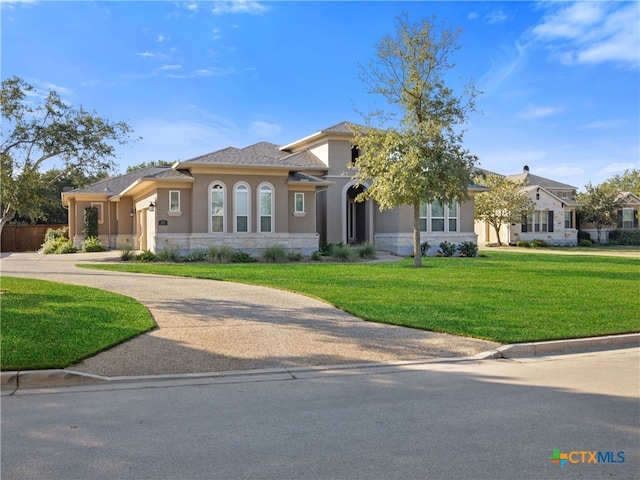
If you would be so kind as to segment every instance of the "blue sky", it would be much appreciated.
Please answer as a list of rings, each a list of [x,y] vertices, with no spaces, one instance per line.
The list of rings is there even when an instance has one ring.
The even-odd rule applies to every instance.
[[[52,88],[71,104],[80,105],[110,119],[129,123],[142,140],[119,149],[120,172],[128,166],[152,160],[184,160],[232,145],[240,148],[259,141],[286,144],[343,121],[362,122],[359,113],[384,104],[367,92],[357,73],[374,56],[376,42],[393,31],[396,17],[405,12],[413,23],[435,14],[438,20],[463,30],[450,79],[453,86],[472,78],[483,93],[476,102],[480,112],[470,118],[465,139],[466,147],[479,157],[480,167],[506,174],[518,173],[528,164],[532,173],[583,188],[587,182],[598,183],[629,168],[640,168],[640,2],[304,2],[106,1],[74,2],[1,0],[2,79],[16,74],[38,88],[43,96]]]

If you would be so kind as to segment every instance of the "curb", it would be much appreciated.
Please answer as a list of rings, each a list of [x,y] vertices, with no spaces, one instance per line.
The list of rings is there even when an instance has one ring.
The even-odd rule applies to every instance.
[[[15,371],[0,372],[0,385],[3,395],[11,394],[19,389],[28,389],[48,387],[60,387],[77,385],[129,383],[139,381],[171,381],[195,379],[246,378],[256,378],[260,376],[286,375],[290,379],[307,378],[311,375],[318,375],[329,372],[361,371],[378,370],[382,367],[393,368],[434,363],[456,363],[491,359],[528,357],[602,350],[622,347],[627,348],[640,346],[640,333],[542,342],[523,343],[507,345],[469,357],[464,357],[416,360],[381,363],[348,364],[327,366],[266,369],[178,374],[108,377],[62,369]]]
[[[594,337],[553,341],[512,344],[503,346],[489,352],[485,352],[486,358],[513,358],[537,356],[558,353],[571,353],[583,351],[607,349],[619,347],[635,347],[640,346],[640,333],[634,333],[630,334],[615,335],[600,337]]]

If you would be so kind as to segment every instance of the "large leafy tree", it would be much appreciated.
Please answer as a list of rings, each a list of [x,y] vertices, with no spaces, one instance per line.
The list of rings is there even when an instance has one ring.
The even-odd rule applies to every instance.
[[[176,161],[160,160],[154,160],[156,161],[143,162],[139,164],[127,167],[127,173],[142,169],[143,168],[155,166],[158,167],[171,167]]]
[[[631,170],[627,169],[623,174],[615,176],[605,182],[606,183],[614,187],[619,193],[624,192],[631,192],[639,196],[640,196],[640,170],[635,169]]]
[[[387,110],[381,109],[365,115],[365,127],[354,126],[354,143],[360,151],[353,175],[358,184],[365,184],[369,187],[357,196],[357,200],[374,199],[383,211],[405,205],[412,205],[414,214],[414,267],[422,266],[420,250],[420,204],[438,201],[443,204],[466,200],[473,167],[477,159],[462,147],[463,132],[459,127],[466,123],[469,113],[475,110],[474,98],[479,93],[471,83],[462,87],[462,91],[457,93],[446,84],[446,74],[455,67],[451,57],[459,47],[457,42],[460,31],[451,29],[445,25],[437,26],[433,17],[412,25],[406,15],[397,18],[395,34],[383,38],[377,46],[375,55],[368,65],[361,67],[361,78],[371,93],[381,95],[390,106]]]
[[[501,245],[500,230],[502,226],[518,222],[525,216],[534,210],[535,203],[522,190],[524,182],[517,182],[496,174],[490,173],[484,175],[475,176],[475,182],[491,190],[475,195],[475,219],[484,221],[494,228],[499,245]]]
[[[31,99],[36,98],[34,87],[18,77],[14,76],[2,81],[1,98],[2,128],[2,142],[0,146],[1,178],[1,199],[2,217],[0,221],[0,229],[17,214],[34,220],[43,217],[43,194],[60,178],[75,170],[87,175],[112,169],[117,145],[124,145],[129,139],[132,130],[125,122],[112,122],[80,107],[74,107],[65,103],[55,91],[51,91],[40,104],[33,104]],[[60,174],[50,179],[41,174],[46,161],[57,162]]]
[[[619,191],[611,184],[605,182],[594,187],[590,182],[585,187],[585,192],[578,193],[577,200],[580,205],[577,210],[582,216],[583,221],[591,223],[596,227],[597,233],[597,242],[600,243],[602,229],[611,226],[616,226],[619,220],[618,215],[618,210],[624,206],[624,199],[620,196]]]

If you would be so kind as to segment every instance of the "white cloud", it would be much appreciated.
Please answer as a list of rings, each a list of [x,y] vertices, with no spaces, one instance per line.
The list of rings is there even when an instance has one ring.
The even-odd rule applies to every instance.
[[[191,11],[195,11],[194,12],[198,11],[198,4],[196,3],[192,3],[187,5],[186,4],[186,8]]]
[[[156,56],[156,55],[150,52],[146,52],[138,52],[134,55],[140,56],[146,58],[152,58]]]
[[[489,71],[485,73],[479,82],[483,91],[490,93],[495,90],[512,75],[521,69],[526,63],[527,58],[525,46],[516,41],[511,48],[506,51],[507,59],[492,60],[492,65]]]
[[[168,38],[162,35],[158,35],[156,41],[160,43],[168,39]]]
[[[625,124],[627,122],[620,120],[604,120],[600,121],[597,121],[586,124],[577,128],[584,129],[592,129],[601,130],[612,129],[617,128]]]
[[[564,164],[560,164],[552,167],[546,166],[542,166],[537,169],[536,172],[531,172],[537,175],[553,179],[559,178],[560,179],[568,178],[578,176],[583,174],[584,170],[580,167]]]
[[[272,136],[282,131],[282,126],[280,125],[263,121],[255,121],[250,123],[250,128],[251,132],[258,136],[267,138]]]
[[[522,119],[531,120],[547,117],[561,112],[563,110],[559,107],[545,106],[531,106],[517,114],[517,117]]]
[[[624,172],[626,170],[634,169],[638,169],[640,166],[637,161],[635,164],[631,162],[613,162],[608,165],[597,172],[600,175],[608,175],[620,173]]]
[[[160,66],[158,70],[162,71],[173,70],[177,70],[182,68],[182,65],[172,64],[174,65],[168,64],[166,65],[164,65]]]
[[[270,8],[259,2],[251,0],[233,0],[231,1],[222,1],[214,2],[214,6],[211,11],[217,15],[240,13],[255,14],[261,14],[267,11]]]
[[[479,18],[479,14],[475,11],[471,12],[470,12],[467,17],[470,20],[474,20],[478,18]]]
[[[493,11],[489,14],[484,17],[483,21],[488,24],[494,24],[503,22],[509,19],[508,15],[504,13],[501,9],[498,9]]]
[[[232,144],[232,132],[233,126],[227,121],[210,115],[208,119],[166,121],[157,118],[151,119],[145,119],[139,122],[130,122],[136,134],[142,137],[140,141],[121,151],[122,157],[121,171],[125,171],[127,166],[134,165],[153,160],[183,161],[201,155],[224,148]]]
[[[605,3],[597,2],[577,2],[569,5],[562,3],[550,3],[552,11],[543,17],[541,22],[531,30],[533,37],[544,44],[550,49],[552,57],[567,65],[613,62],[627,68],[640,68],[640,28],[637,27],[640,14],[640,4],[636,2]]]

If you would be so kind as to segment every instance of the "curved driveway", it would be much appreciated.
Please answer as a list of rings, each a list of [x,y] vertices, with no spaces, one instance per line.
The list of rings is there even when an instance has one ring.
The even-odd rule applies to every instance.
[[[119,258],[117,252],[64,255],[42,255],[34,253],[3,254],[0,263],[2,275],[36,278],[99,288],[133,297],[148,308],[159,327],[68,369],[106,376],[145,375],[212,372],[268,368],[286,368],[376,362],[391,362],[432,358],[469,356],[497,347],[497,343],[363,321],[323,302],[300,295],[269,288],[218,281],[79,269],[74,264]]]

